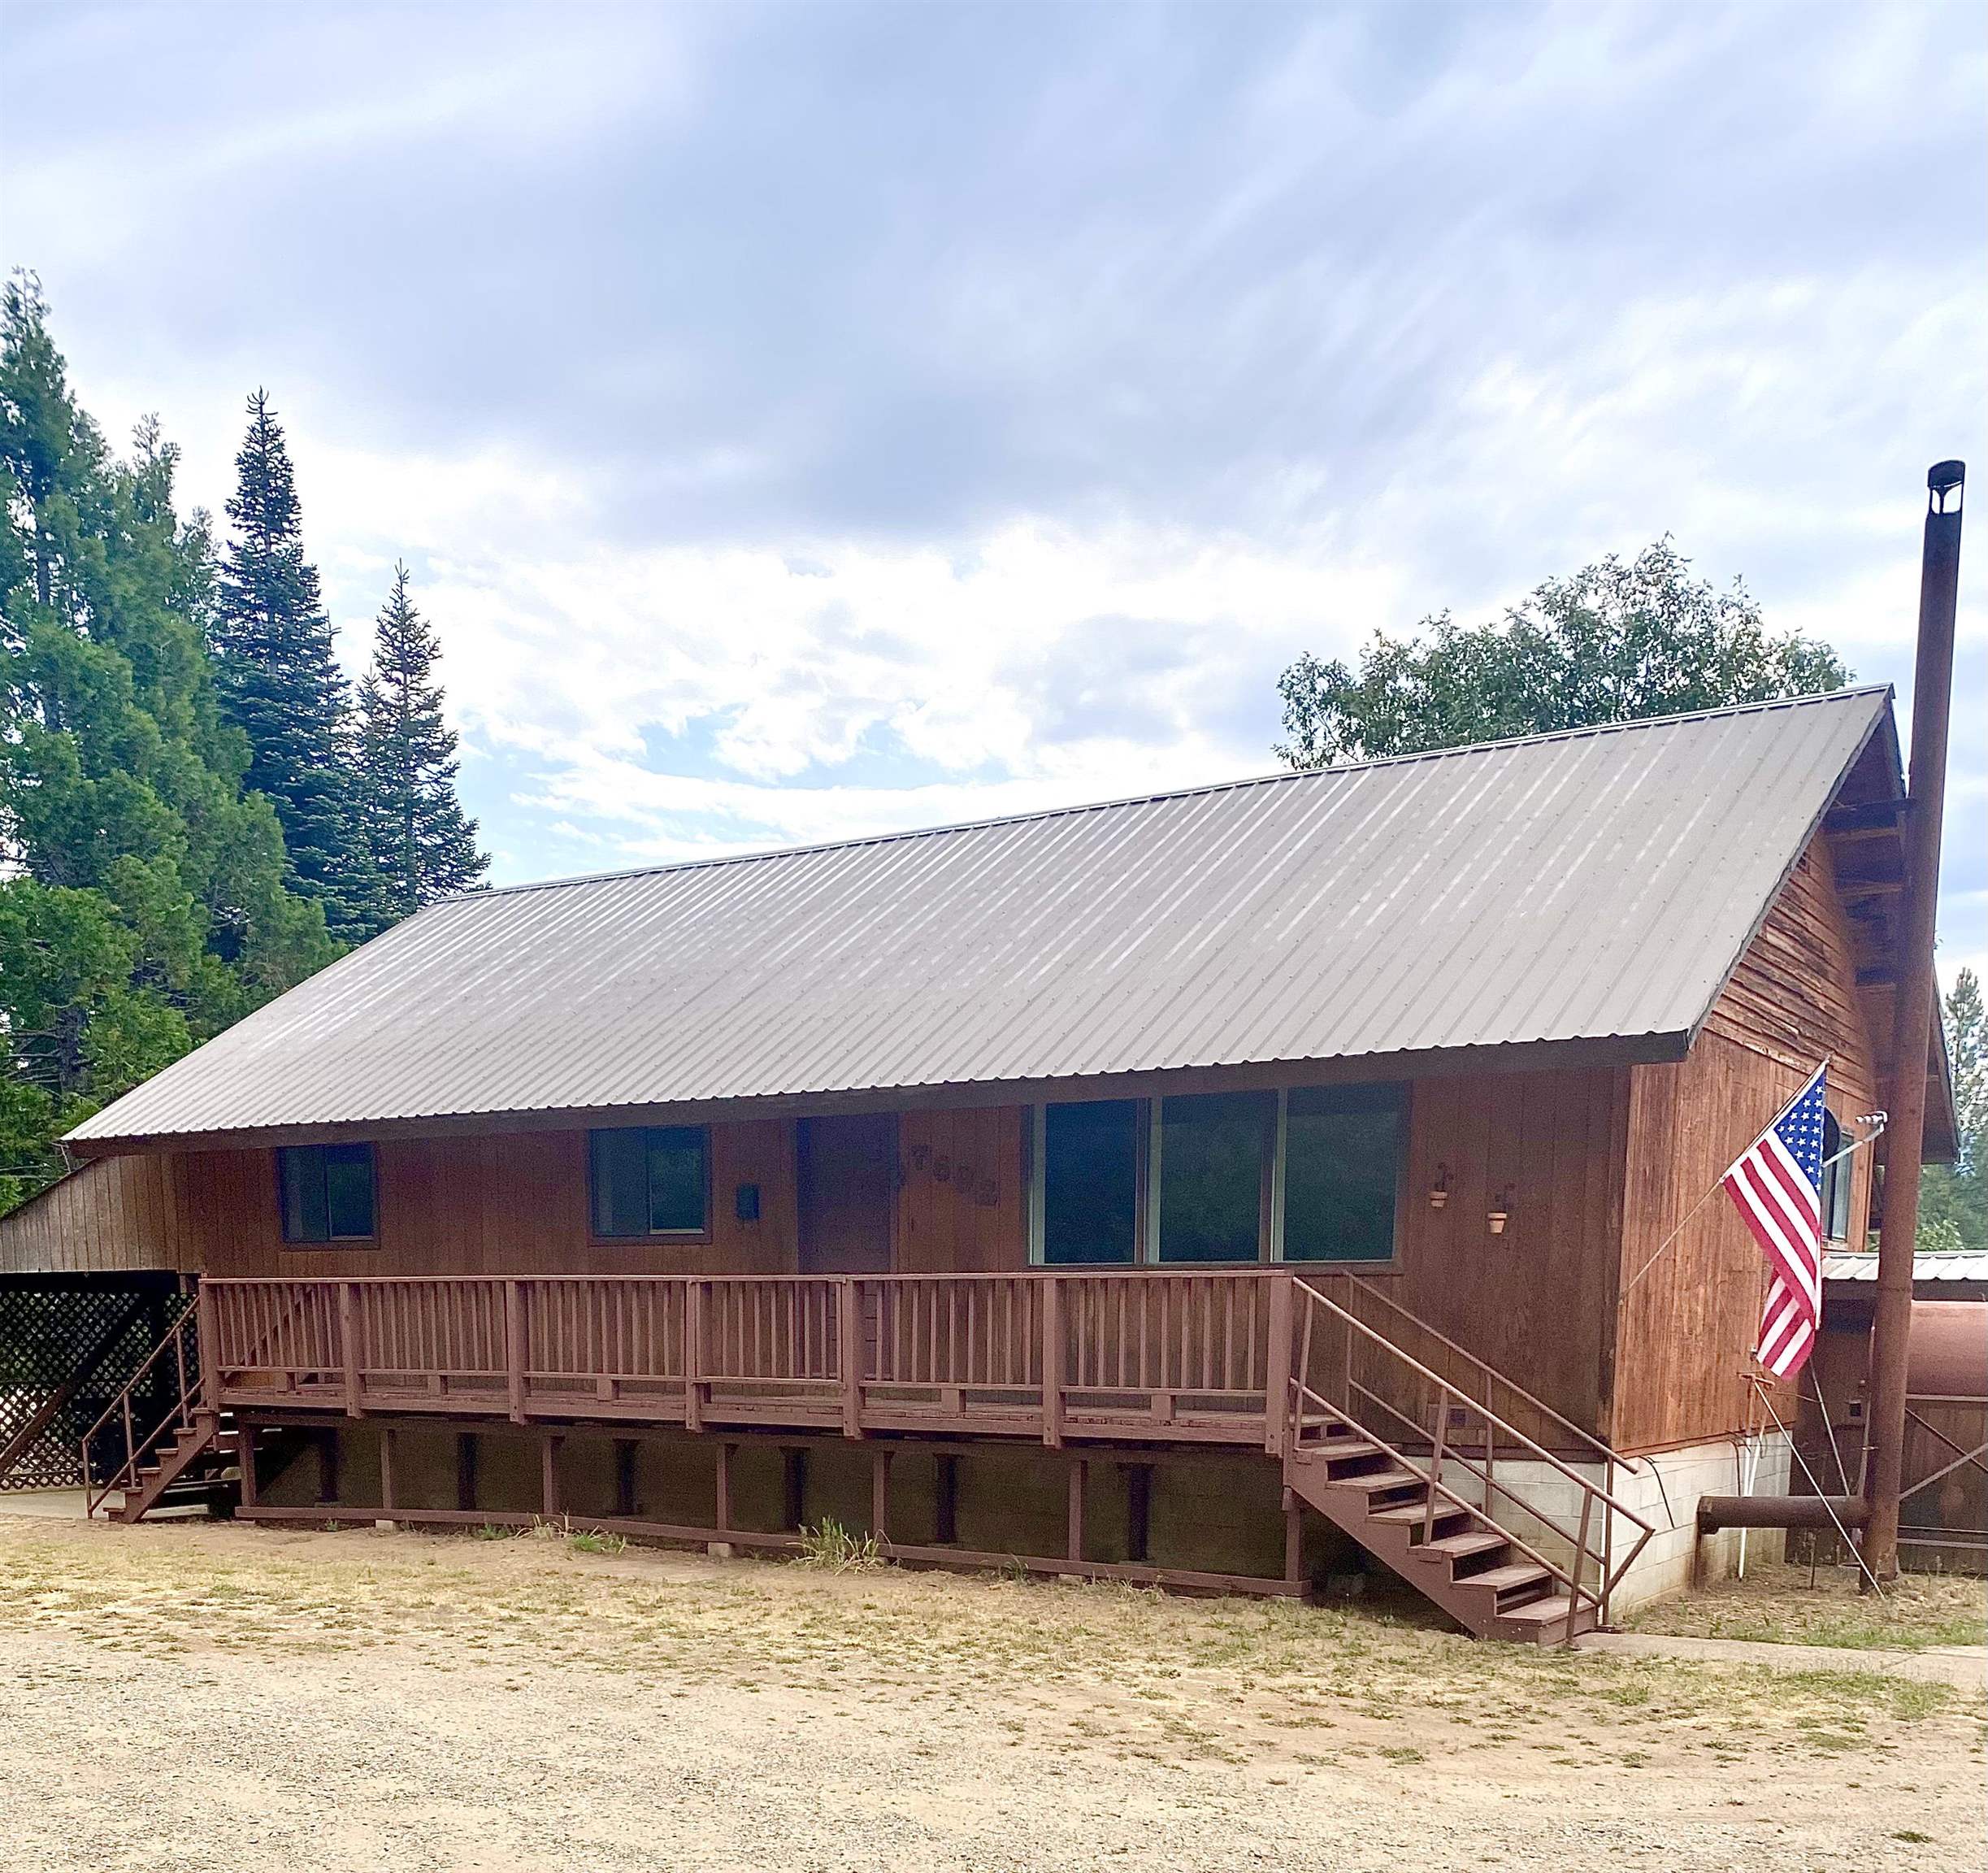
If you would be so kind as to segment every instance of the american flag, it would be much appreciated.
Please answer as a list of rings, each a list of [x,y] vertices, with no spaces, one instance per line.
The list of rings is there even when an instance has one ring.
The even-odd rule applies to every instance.
[[[1723,1184],[1766,1257],[1771,1275],[1755,1358],[1773,1378],[1785,1380],[1798,1373],[1810,1355],[1821,1322],[1822,1234],[1821,1202],[1826,1063],[1724,1176]]]

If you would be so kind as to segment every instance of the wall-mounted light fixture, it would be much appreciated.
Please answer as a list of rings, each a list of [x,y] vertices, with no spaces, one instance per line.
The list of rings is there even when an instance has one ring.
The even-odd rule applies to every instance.
[[[1513,1187],[1508,1184],[1499,1192],[1487,1215],[1489,1232],[1495,1236],[1504,1233],[1513,1207]]]
[[[1447,1164],[1439,1162],[1436,1167],[1433,1181],[1427,1193],[1430,1209],[1440,1210],[1445,1207],[1448,1198],[1451,1172]]]

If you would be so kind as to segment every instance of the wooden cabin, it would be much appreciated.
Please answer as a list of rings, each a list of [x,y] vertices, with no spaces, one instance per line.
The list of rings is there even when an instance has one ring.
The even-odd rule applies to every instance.
[[[1764,1283],[1758,1252],[1713,1182],[1825,1058],[1832,1119],[1851,1137],[1885,1100],[1903,790],[1889,691],[1866,689],[812,848],[476,893],[428,908],[225,1032],[76,1130],[76,1174],[0,1225],[0,1271],[170,1271],[197,1294],[141,1376],[155,1404],[93,1432],[94,1489],[130,1516],[219,1480],[246,1519],[485,1524],[558,1514],[649,1538],[779,1551],[831,1516],[901,1558],[1282,1593],[1387,1569],[1482,1634],[1560,1638],[1686,1579],[1696,1496],[1734,1488],[1739,1447],[1765,1423],[1748,1359]],[[1831,1172],[1834,1228],[1861,1241],[1873,1202],[1871,1152]],[[1786,1441],[1771,1433],[1759,1488],[1782,1486]],[[1933,1125],[1951,1131],[1938,1058]]]

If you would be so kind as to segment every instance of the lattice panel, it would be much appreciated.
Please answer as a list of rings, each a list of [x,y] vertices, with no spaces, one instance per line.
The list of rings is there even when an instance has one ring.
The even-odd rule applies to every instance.
[[[128,1285],[0,1282],[0,1455],[72,1375],[81,1359],[115,1332],[74,1393],[60,1406],[30,1446],[0,1475],[0,1491],[78,1487],[83,1480],[79,1442],[81,1435],[138,1367],[183,1303],[155,1280],[135,1276]],[[155,1416],[171,1401],[147,1397],[140,1402]]]

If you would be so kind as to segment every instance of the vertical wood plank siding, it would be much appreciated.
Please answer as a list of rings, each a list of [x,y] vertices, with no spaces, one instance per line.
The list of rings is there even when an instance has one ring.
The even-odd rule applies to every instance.
[[[1766,1280],[1761,1255],[1721,1193],[1686,1215],[1825,1057],[1830,1060],[1829,1106],[1845,1125],[1877,1103],[1876,1059],[1856,984],[1852,934],[1834,884],[1829,853],[1819,839],[1797,867],[1684,1063],[1634,1068],[1610,1441],[1628,1451],[1724,1436],[1761,1416],[1747,1376]],[[1861,1241],[1870,1209],[1871,1155],[1853,1157],[1849,1240]],[[1792,1393],[1782,1387],[1775,1409],[1791,1422]]]
[[[17,1273],[72,1273],[177,1268],[196,1250],[185,1241],[176,1179],[177,1159],[163,1155],[93,1160],[0,1219],[0,1275]]]

